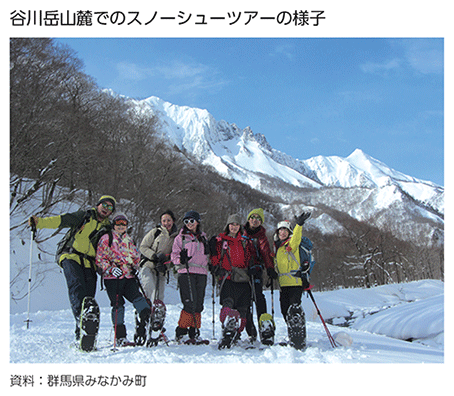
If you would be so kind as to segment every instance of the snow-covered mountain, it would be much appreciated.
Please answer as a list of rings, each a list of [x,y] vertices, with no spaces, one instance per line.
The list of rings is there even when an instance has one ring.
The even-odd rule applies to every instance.
[[[249,127],[242,129],[223,120],[217,122],[207,110],[175,105],[156,97],[151,97],[141,101],[135,101],[137,107],[158,117],[160,124],[159,133],[169,144],[174,145],[202,164],[211,166],[219,173],[225,177],[245,183],[274,197],[279,197],[288,203],[301,199],[302,191],[311,198],[305,204],[316,206],[320,203],[350,214],[354,218],[361,220],[373,219],[377,225],[388,221],[388,216],[383,217],[383,211],[392,208],[394,212],[391,217],[402,216],[400,220],[407,220],[411,217],[422,217],[442,228],[444,208],[444,188],[429,181],[423,181],[394,170],[358,149],[346,158],[335,156],[319,156],[303,160],[296,159],[271,147],[264,135],[253,133]],[[427,234],[428,230],[424,229],[420,233]]]

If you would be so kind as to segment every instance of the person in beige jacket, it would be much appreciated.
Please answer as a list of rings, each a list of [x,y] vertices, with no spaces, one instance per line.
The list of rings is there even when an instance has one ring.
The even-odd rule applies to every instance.
[[[178,230],[175,224],[175,216],[170,209],[160,215],[160,223],[146,234],[139,247],[140,252],[145,258],[142,263],[139,275],[141,283],[147,298],[152,302],[157,299],[163,301],[166,281],[166,275],[169,268],[170,260],[170,254],[172,249],[174,238],[178,234]]]

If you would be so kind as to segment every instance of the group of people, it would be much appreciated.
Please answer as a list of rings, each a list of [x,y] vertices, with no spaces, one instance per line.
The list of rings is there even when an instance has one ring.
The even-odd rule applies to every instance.
[[[200,337],[201,315],[203,310],[208,274],[213,276],[220,288],[221,322],[225,319],[225,309],[234,309],[239,312],[240,322],[235,339],[239,340],[244,329],[250,341],[257,339],[258,333],[253,321],[252,302],[256,308],[257,318],[267,312],[267,305],[263,291],[264,279],[268,279],[272,282],[277,279],[280,287],[280,306],[284,319],[290,304],[301,303],[302,292],[309,286],[290,272],[300,268],[298,247],[302,237],[302,226],[310,214],[304,213],[297,217],[295,227],[287,220],[279,222],[273,237],[274,247],[270,246],[264,226],[264,211],[260,208],[251,211],[244,223],[238,214],[229,215],[223,232],[209,239],[202,229],[202,219],[198,212],[191,210],[184,214],[182,227],[178,229],[175,216],[170,209],[161,214],[158,225],[148,232],[138,247],[128,233],[129,221],[125,214],[116,213],[116,201],[113,196],[103,195],[98,201],[94,208],[52,217],[31,216],[29,223],[39,229],[48,228],[70,228],[58,247],[58,263],[62,268],[67,284],[70,303],[76,322],[76,340],[80,337],[80,318],[83,299],[87,296],[95,297],[97,274],[100,274],[111,303],[111,316],[118,344],[128,341],[124,319],[125,299],[132,303],[136,311],[136,327],[134,341],[140,345],[146,343],[148,326],[152,313],[152,301],[164,299],[166,276],[173,265],[177,274],[179,294],[183,305],[175,332],[175,341],[181,341],[185,337],[195,341]]]

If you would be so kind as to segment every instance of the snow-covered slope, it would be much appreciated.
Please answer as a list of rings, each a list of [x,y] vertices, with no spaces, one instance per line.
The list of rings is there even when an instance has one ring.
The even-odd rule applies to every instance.
[[[359,221],[370,221],[377,226],[384,226],[400,238],[417,240],[426,239],[429,243],[436,234],[438,241],[443,239],[444,188],[429,181],[420,180],[392,169],[358,149],[346,158],[335,156],[318,156],[303,160],[295,159],[288,155],[272,148],[262,134],[253,133],[249,127],[242,129],[225,121],[218,121],[206,110],[174,105],[155,96],[141,101],[132,101],[137,109],[157,116],[160,123],[159,133],[170,145],[174,145],[200,163],[211,166],[224,177],[239,181],[281,200],[284,205],[293,202],[301,202],[316,209],[321,205],[346,213]],[[326,233],[337,232],[342,228],[328,216],[317,218],[324,213],[315,213],[311,220],[313,226]],[[282,212],[287,216],[292,214],[293,209],[288,213]]]
[[[137,106],[159,117],[161,136],[170,143],[191,154],[200,162],[211,166],[224,176],[249,184],[255,188],[260,188],[264,178],[278,179],[293,186],[314,188],[329,187],[343,187],[380,188],[392,185],[397,186],[417,201],[429,205],[441,213],[445,212],[443,200],[444,189],[434,183],[417,179],[392,169],[358,149],[346,158],[334,156],[319,156],[304,160],[295,159],[286,154],[272,148],[263,135],[253,133],[249,127],[241,130],[234,124],[230,124],[225,121],[216,121],[207,110],[175,105],[153,96],[147,99],[135,102]]]

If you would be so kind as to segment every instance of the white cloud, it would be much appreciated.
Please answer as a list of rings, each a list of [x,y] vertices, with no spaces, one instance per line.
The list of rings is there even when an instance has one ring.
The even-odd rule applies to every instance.
[[[275,51],[270,54],[272,56],[283,55],[289,59],[289,60],[293,59],[294,55],[294,46],[291,44],[284,43],[275,47],[274,50]]]
[[[419,73],[426,74],[442,74],[444,71],[444,58],[443,41],[440,39],[398,39],[389,41],[394,51],[398,52],[398,56],[382,62],[368,62],[360,65],[360,69],[365,73],[386,75],[389,72],[401,69],[408,68]]]
[[[407,62],[412,68],[421,73],[426,74],[442,74],[444,71],[444,54],[442,40],[424,39],[416,39],[414,40],[402,40],[401,42],[404,49]]]
[[[401,65],[402,61],[397,58],[395,58],[382,63],[376,63],[370,62],[360,65],[360,69],[365,73],[378,74],[380,74],[388,72],[392,70],[398,69]]]
[[[218,91],[229,82],[222,78],[217,70],[207,65],[191,61],[185,62],[178,60],[174,60],[169,62],[148,66],[144,66],[129,62],[119,62],[116,67],[118,72],[117,81],[137,83],[152,79],[159,79],[160,85],[166,85],[168,93],[174,94],[178,94],[191,90],[191,96],[196,95],[202,91]]]

